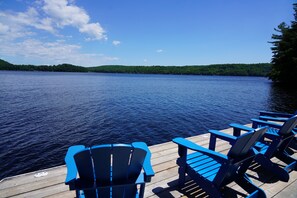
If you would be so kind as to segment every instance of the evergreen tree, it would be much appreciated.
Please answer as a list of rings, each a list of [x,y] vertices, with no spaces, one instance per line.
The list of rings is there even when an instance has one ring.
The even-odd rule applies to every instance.
[[[286,25],[284,22],[280,24],[276,30],[279,34],[273,34],[272,36],[273,42],[271,42],[273,46],[271,49],[273,53],[272,62],[272,69],[269,74],[269,78],[275,82],[276,82],[288,85],[296,85],[297,81],[297,3],[293,3],[293,8],[295,12],[294,17],[294,21],[291,22],[291,26]]]

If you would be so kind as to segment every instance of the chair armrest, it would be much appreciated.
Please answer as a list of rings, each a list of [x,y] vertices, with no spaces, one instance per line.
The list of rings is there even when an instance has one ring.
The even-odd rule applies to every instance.
[[[65,162],[67,167],[67,174],[65,182],[66,185],[70,185],[70,183],[75,181],[76,180],[77,172],[77,168],[74,159],[74,155],[79,152],[86,148],[82,145],[77,145],[75,146],[71,146],[68,150],[65,158]]]
[[[154,170],[153,169],[151,164],[151,160],[146,157],[146,158],[143,165],[144,173],[144,178],[145,182],[150,182],[151,180],[151,176],[152,178],[155,174]]]
[[[284,122],[288,120],[288,118],[282,117],[276,117],[264,116],[260,116],[259,119],[265,121],[273,121],[280,122]]]
[[[228,158],[227,156],[222,154],[205,148],[190,141],[186,139],[178,137],[179,138],[174,138],[172,141],[180,146],[191,150],[200,152],[206,155],[210,156],[219,160],[228,160]]]
[[[262,126],[266,126],[274,128],[279,129],[283,126],[281,125],[276,123],[263,121],[264,120],[255,119],[251,119],[252,121],[252,127],[254,128],[258,128],[258,125]]]
[[[222,132],[217,130],[209,130],[209,131],[214,138],[219,138],[226,141],[230,142],[231,144],[234,143],[237,138],[236,137]]]
[[[264,111],[260,111],[260,116],[265,116],[278,117],[282,117],[289,118],[293,116],[293,114],[284,113],[274,112]]]
[[[151,177],[155,175],[153,168],[152,170],[151,159],[151,153],[149,149],[145,143],[143,142],[135,142],[131,144],[133,145],[132,146],[136,148],[140,148],[146,150],[147,153],[143,163],[144,177],[145,182],[149,182],[151,181]]]
[[[232,127],[233,127],[233,135],[237,137],[241,135],[241,131],[248,131],[246,132],[254,130],[253,128],[249,127],[239,124],[235,123],[231,123],[231,124],[228,125]]]
[[[211,134],[210,138],[209,149],[214,151],[215,150],[216,142],[216,138],[219,138],[223,140],[228,141],[231,145],[236,141],[236,137],[222,132],[221,131],[213,130],[209,130],[209,131]]]

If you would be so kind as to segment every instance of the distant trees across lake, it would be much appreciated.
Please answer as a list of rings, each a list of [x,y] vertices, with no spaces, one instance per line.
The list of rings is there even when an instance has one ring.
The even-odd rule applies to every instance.
[[[38,66],[34,65],[15,65],[0,59],[0,70],[5,70],[24,71],[42,71],[61,72],[88,72],[87,68],[79,66],[77,66],[69,64],[62,64],[50,66],[42,65]]]
[[[0,70],[28,71],[40,71],[63,72],[88,72],[111,73],[122,73],[145,74],[174,74],[183,75],[213,75],[236,76],[267,76],[271,69],[271,63],[247,64],[222,64],[199,66],[200,65],[182,66],[131,66],[115,65],[111,65],[92,67],[85,67],[77,66],[69,64],[62,64],[50,66],[40,65],[42,66],[28,65],[15,65],[0,59]]]
[[[91,72],[122,73],[128,73],[149,74],[168,74],[203,75],[221,75],[228,76],[226,75],[237,76],[266,76],[271,69],[271,65],[268,63],[263,63],[259,64],[228,64],[200,66],[141,66],[103,66],[88,68]]]

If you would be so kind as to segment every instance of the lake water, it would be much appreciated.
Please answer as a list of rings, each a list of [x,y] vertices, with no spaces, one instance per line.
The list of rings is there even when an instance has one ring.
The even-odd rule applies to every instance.
[[[227,128],[229,123],[236,122],[244,124],[249,123],[250,118],[256,117],[259,110],[267,110],[293,112],[297,109],[297,91],[287,90],[273,86],[266,78],[258,77],[187,76],[183,75],[150,75],[116,74],[76,73],[22,72],[0,71],[0,178],[37,170],[64,164],[64,157],[69,146],[79,144],[88,146],[107,143],[129,143],[135,141],[143,141],[150,145],[169,141],[176,136],[186,137],[206,133],[208,129],[222,129]]]

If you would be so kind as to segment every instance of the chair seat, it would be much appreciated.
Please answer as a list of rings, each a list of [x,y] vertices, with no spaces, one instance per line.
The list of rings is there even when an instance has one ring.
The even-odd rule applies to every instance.
[[[274,128],[270,127],[268,128],[266,133],[274,134],[278,134],[279,130],[279,129]]]
[[[210,181],[213,181],[219,170],[222,164],[212,158],[199,152],[194,152],[196,153],[189,154],[187,157],[187,162],[188,168],[190,168],[203,177]]]
[[[255,145],[255,147],[260,153],[264,154],[269,147],[269,144],[265,144],[261,142],[257,142]]]

